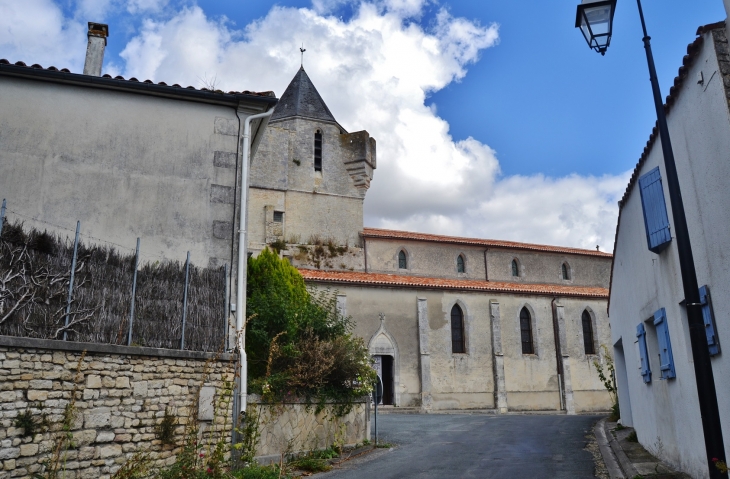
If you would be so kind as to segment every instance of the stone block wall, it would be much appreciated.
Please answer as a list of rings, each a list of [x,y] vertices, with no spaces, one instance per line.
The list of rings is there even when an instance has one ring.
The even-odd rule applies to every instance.
[[[314,405],[308,405],[302,401],[283,404],[269,404],[262,402],[259,396],[249,395],[248,413],[255,412],[258,418],[258,427],[259,439],[256,451],[257,458],[262,462],[269,460],[278,461],[282,454],[296,454],[329,447],[336,443],[342,446],[354,445],[370,439],[370,408],[369,397],[355,403],[350,412],[339,418],[335,413],[336,404],[327,404],[321,412],[317,413]]]
[[[127,459],[139,451],[149,453],[154,468],[172,463],[179,449],[162,443],[155,435],[155,426],[164,417],[166,408],[177,417],[176,437],[178,445],[189,420],[209,419],[210,404],[201,403],[196,411],[191,410],[201,386],[219,392],[223,390],[224,379],[233,379],[233,356],[198,352],[80,343],[0,336],[0,478],[29,478],[40,471],[56,443],[64,411],[76,389],[75,414],[71,429],[75,448],[66,452],[65,461],[65,479],[110,477]],[[16,417],[30,410],[37,419],[46,416],[51,427],[31,437],[24,437],[24,429],[16,427]],[[201,431],[210,430],[211,421],[201,421]],[[77,372],[77,366],[84,350],[85,356]],[[230,408],[224,415],[231,417]]]

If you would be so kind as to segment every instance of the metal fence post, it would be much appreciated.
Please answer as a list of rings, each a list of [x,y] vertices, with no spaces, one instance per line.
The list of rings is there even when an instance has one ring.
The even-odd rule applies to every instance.
[[[1,236],[4,223],[5,216],[6,210],[6,201],[7,200],[3,199],[1,208],[0,209],[0,236]]]
[[[80,221],[77,221],[77,225],[74,244],[73,258],[72,261],[67,302],[65,318],[65,328],[68,328],[69,323],[70,311],[72,299],[73,285],[74,281],[77,256],[79,239],[80,227]],[[65,329],[64,330],[63,340],[66,341],[67,339],[67,330]]]
[[[187,302],[189,279],[190,253],[188,250],[187,255],[185,271],[185,283],[183,301],[182,324],[182,332],[180,346],[180,350],[184,349],[185,339],[186,316],[187,310]]]
[[[131,346],[132,342],[133,326],[135,307],[136,284],[137,282],[137,274],[139,262],[140,244],[140,238],[137,238],[136,248],[136,252],[134,265],[133,280],[131,301],[129,323],[128,337],[127,342],[127,346]]]
[[[224,332],[225,350],[228,350],[228,339],[230,326],[228,321],[229,317],[229,293],[228,270],[228,264],[224,264],[224,269],[225,294],[224,303]]]

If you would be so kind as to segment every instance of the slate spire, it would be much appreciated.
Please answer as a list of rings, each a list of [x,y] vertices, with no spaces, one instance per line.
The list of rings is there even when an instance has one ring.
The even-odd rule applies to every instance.
[[[281,97],[273,113],[270,121],[274,121],[292,117],[299,117],[317,120],[327,121],[337,123],[335,119],[303,68],[301,67]]]

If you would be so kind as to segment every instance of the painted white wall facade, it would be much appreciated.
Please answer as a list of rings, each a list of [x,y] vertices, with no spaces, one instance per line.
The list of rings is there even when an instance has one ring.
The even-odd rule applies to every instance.
[[[611,288],[609,313],[616,356],[622,420],[636,428],[638,439],[646,449],[681,470],[697,478],[708,477],[686,312],[679,304],[684,298],[679,267],[676,240],[658,255],[648,250],[639,188],[637,182],[628,193],[620,214]],[[709,285],[722,352],[712,360],[726,450],[730,457],[730,358],[730,218],[730,196],[727,191],[727,180],[730,176],[730,119],[723,70],[727,71],[727,63],[720,65],[717,54],[728,54],[725,28],[719,27],[702,35],[703,41],[678,90],[673,93],[675,100],[668,115],[668,122],[688,224],[699,285]],[[651,335],[651,322],[646,322],[660,308],[666,309],[676,374],[674,379],[660,380],[656,337]],[[657,138],[637,172],[638,177],[658,166],[661,172],[670,226],[672,217],[661,146]],[[652,372],[652,383],[645,384],[639,372],[636,327],[641,321],[648,327],[647,341]]]
[[[9,219],[24,221],[27,226],[52,231],[73,239],[76,221],[81,221],[82,240],[89,242],[89,236],[134,251],[137,237],[141,237],[143,260],[171,259],[184,262],[189,250],[193,264],[204,267],[234,263],[232,236],[240,194],[239,129],[245,116],[266,111],[276,100],[272,98],[253,99],[239,103],[229,94],[217,104],[175,97],[171,86],[167,95],[133,91],[126,80],[98,79],[109,83],[108,87],[84,85],[87,76],[66,74],[74,80],[64,83],[13,75],[4,69],[0,73],[0,196],[8,200]]]

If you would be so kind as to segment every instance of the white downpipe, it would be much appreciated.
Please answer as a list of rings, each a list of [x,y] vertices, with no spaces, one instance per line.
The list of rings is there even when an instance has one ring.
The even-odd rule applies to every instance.
[[[250,116],[244,120],[242,143],[241,198],[239,228],[238,261],[236,307],[236,329],[240,359],[240,412],[245,415],[247,407],[247,359],[245,351],[245,325],[244,321],[246,310],[246,282],[247,260],[247,204],[250,157],[250,139],[251,121],[268,117],[273,114],[273,109],[267,112]]]

